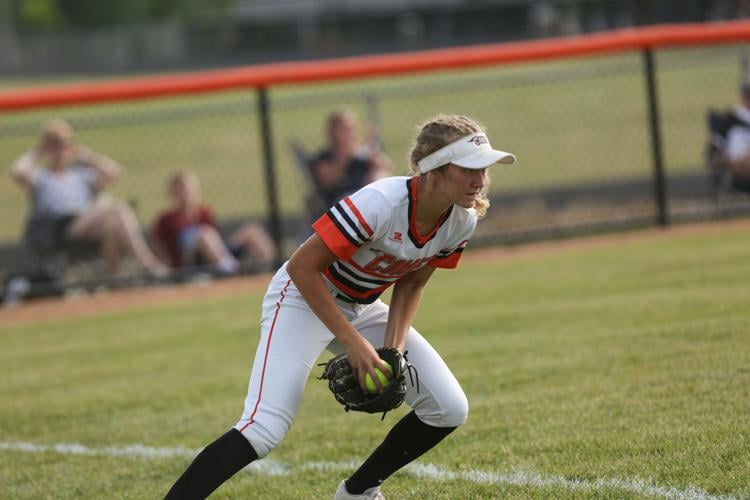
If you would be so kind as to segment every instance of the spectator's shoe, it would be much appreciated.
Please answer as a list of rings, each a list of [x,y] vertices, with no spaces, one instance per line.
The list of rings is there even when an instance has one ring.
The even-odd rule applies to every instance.
[[[2,306],[9,307],[16,305],[28,294],[31,289],[31,283],[28,278],[21,276],[16,276],[7,280],[2,298]]]
[[[333,499],[336,500],[385,500],[385,498],[380,491],[379,487],[370,488],[359,494],[352,494],[347,491],[345,481],[341,481]]]
[[[150,277],[159,280],[165,280],[173,276],[172,270],[167,266],[161,263],[157,263],[152,265],[146,269]]]

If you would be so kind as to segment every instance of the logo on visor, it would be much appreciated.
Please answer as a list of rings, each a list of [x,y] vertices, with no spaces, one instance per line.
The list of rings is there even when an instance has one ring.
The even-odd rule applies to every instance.
[[[476,146],[478,147],[483,144],[489,144],[489,142],[486,136],[475,136],[471,138],[470,137],[469,142],[471,142]]]

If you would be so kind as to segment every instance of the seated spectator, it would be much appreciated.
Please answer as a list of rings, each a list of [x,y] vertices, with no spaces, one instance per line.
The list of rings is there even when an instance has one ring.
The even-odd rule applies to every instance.
[[[313,180],[318,197],[319,207],[310,216],[315,219],[336,202],[375,180],[392,174],[392,162],[379,146],[374,128],[365,142],[360,144],[357,116],[347,109],[331,113],[327,119],[326,128],[328,145],[311,160],[310,167]]]
[[[254,223],[249,223],[242,226],[225,242],[219,232],[212,209],[201,201],[200,184],[197,176],[187,171],[178,171],[168,178],[168,192],[172,206],[157,216],[153,232],[155,247],[164,260],[174,269],[196,266],[209,266],[219,273],[230,274],[238,272],[241,266],[240,260],[247,257],[254,266],[269,269],[276,259],[276,246],[262,226]]]
[[[744,83],[741,87],[741,104],[734,110],[732,123],[728,130],[725,143],[722,148],[723,154],[723,162],[731,177],[731,185],[735,190],[750,192],[750,83]]]
[[[101,243],[101,249],[109,275],[116,276],[120,270],[123,250],[129,251],[153,277],[165,277],[169,271],[152,252],[145,240],[141,228],[133,211],[128,204],[105,195],[102,191],[116,181],[122,173],[122,167],[115,161],[73,141],[73,128],[65,121],[55,120],[43,124],[39,144],[16,160],[12,168],[11,175],[30,195],[32,206],[32,215],[26,231],[26,241],[53,251],[64,249],[65,245],[76,240],[95,240]]]

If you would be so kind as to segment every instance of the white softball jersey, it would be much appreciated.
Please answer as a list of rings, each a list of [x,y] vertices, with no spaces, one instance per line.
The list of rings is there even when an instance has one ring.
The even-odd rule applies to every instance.
[[[446,211],[432,230],[423,236],[416,228],[416,202],[418,195],[418,177],[393,177],[378,181],[339,202],[313,224],[313,228],[339,259],[323,273],[344,298],[356,303],[370,303],[376,300],[382,292],[403,276],[428,264],[437,267],[451,268],[456,267],[461,254],[475,228],[477,219],[474,211],[455,206]]]
[[[388,306],[379,299],[380,295],[400,278],[426,265],[443,268],[455,268],[476,226],[477,217],[474,209],[466,209],[455,205],[445,212],[433,229],[428,234],[420,234],[416,226],[416,202],[419,196],[418,177],[391,177],[374,182],[336,204],[313,224],[313,229],[339,259],[322,272],[334,301],[353,326],[376,348],[383,345],[388,317]],[[261,458],[279,444],[290,428],[306,382],[320,355],[326,349],[335,355],[345,351],[340,343],[311,310],[287,273],[285,263],[272,278],[263,302],[260,339],[253,364],[243,415],[235,426],[250,442]],[[405,348],[408,358],[419,374],[419,390],[407,382],[406,402],[426,424],[441,427],[461,426],[468,413],[468,403],[459,383],[440,356],[418,331],[410,327]]]

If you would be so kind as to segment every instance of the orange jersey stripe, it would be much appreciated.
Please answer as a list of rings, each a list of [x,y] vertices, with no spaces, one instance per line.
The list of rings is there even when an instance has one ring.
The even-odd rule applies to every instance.
[[[315,231],[320,237],[329,249],[339,258],[347,261],[351,258],[358,248],[357,246],[352,244],[341,232],[331,220],[328,214],[323,214],[318,220],[314,222],[312,226]]]
[[[434,257],[429,261],[428,265],[439,268],[452,269],[457,267],[462,253],[460,252],[455,252],[444,258]]]
[[[364,218],[360,212],[356,207],[349,197],[345,197],[344,201],[351,210],[356,216],[360,223],[366,231],[368,236],[372,236],[374,233],[372,229],[369,226]]]

